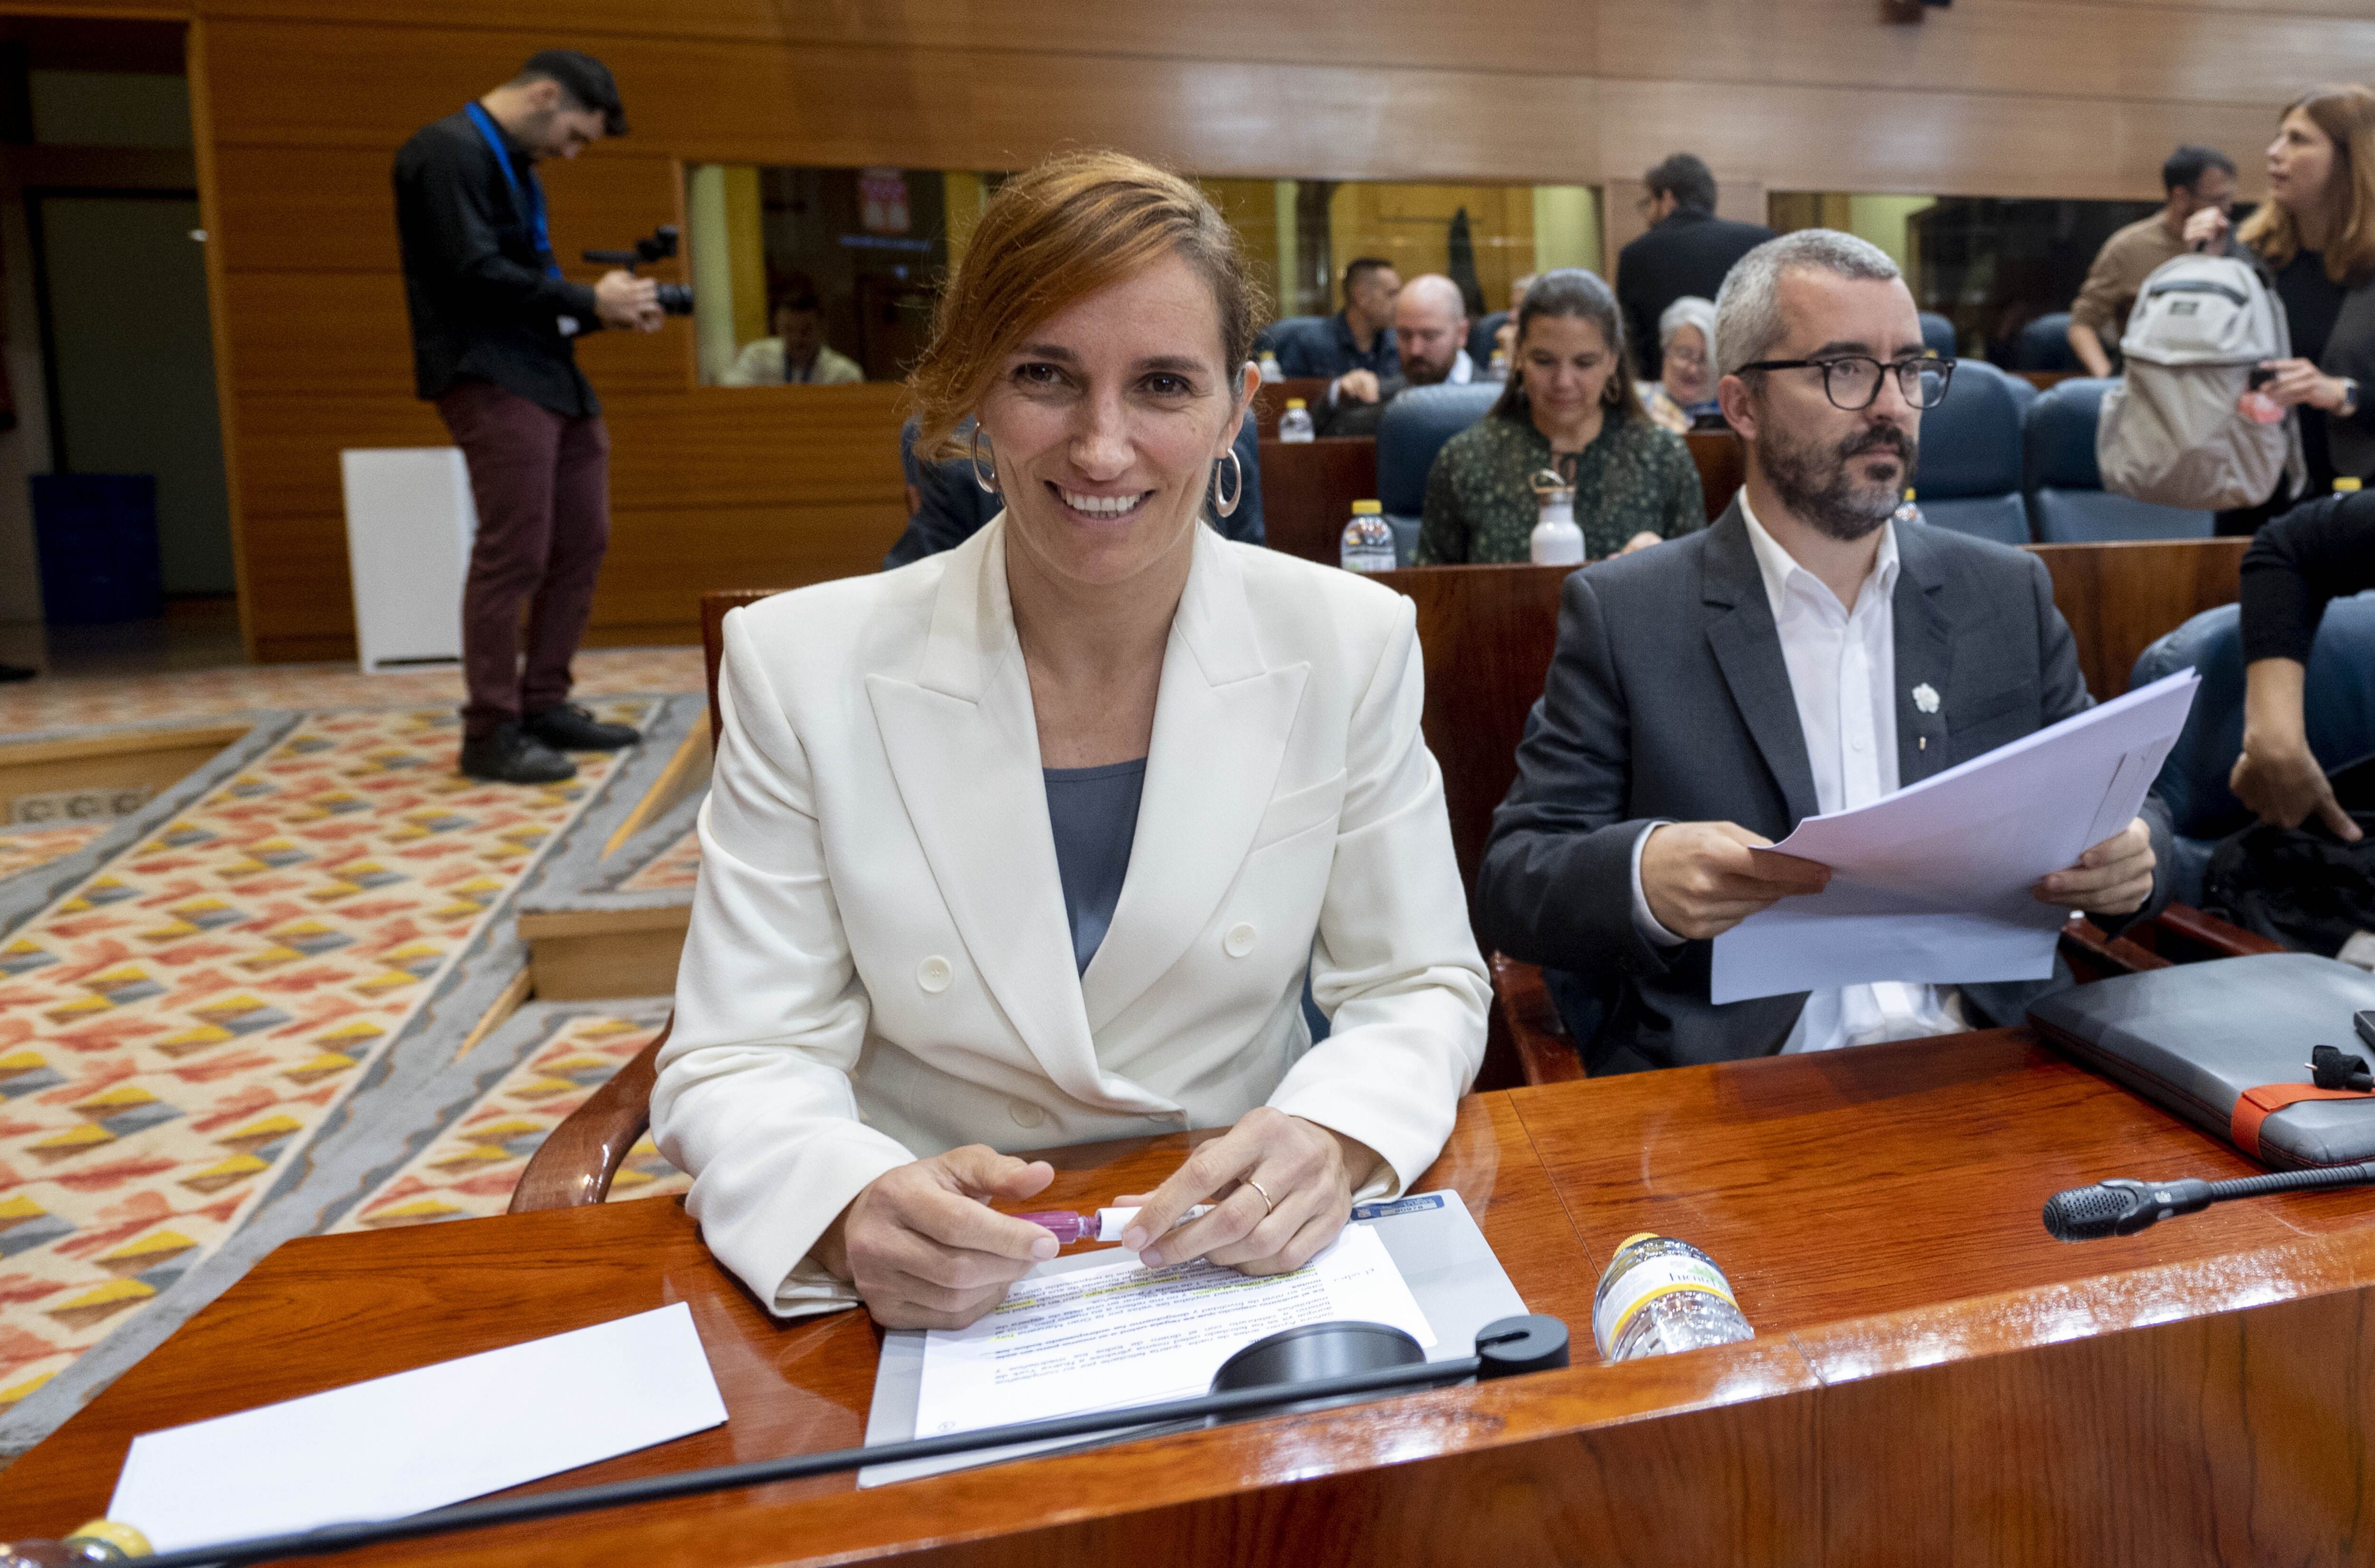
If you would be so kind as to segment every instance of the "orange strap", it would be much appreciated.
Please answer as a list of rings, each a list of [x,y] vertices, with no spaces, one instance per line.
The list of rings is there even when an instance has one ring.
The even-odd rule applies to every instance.
[[[2263,1122],[2272,1114],[2299,1102],[2324,1100],[2359,1100],[2375,1098],[2375,1091],[2323,1089],[2305,1082],[2261,1085],[2242,1091],[2234,1107],[2230,1117],[2230,1138],[2239,1149],[2256,1160],[2261,1157],[2260,1136]]]

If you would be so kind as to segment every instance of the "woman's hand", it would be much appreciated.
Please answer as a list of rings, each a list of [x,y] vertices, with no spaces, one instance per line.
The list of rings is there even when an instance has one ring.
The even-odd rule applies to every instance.
[[[2225,210],[2213,206],[2198,210],[2190,217],[2182,231],[2183,242],[2195,252],[2214,252],[2221,249],[2232,227],[2230,218]]]
[[[1151,1267],[1199,1256],[1253,1276],[1296,1270],[1335,1238],[1350,1215],[1353,1191],[1369,1179],[1383,1161],[1365,1144],[1265,1105],[1247,1112],[1226,1135],[1199,1146],[1176,1173],[1143,1199],[1123,1243]],[[1212,1210],[1174,1232],[1170,1226],[1191,1206],[1211,1199]]]
[[[2263,658],[2247,666],[2246,718],[2241,752],[2230,773],[2230,789],[2263,822],[2286,829],[2298,828],[2312,816],[2345,843],[2357,843],[2363,835],[2355,819],[2336,802],[2330,782],[2308,745],[2304,715],[2305,665],[2290,658]]]
[[[813,1256],[828,1271],[855,1284],[877,1322],[889,1328],[963,1328],[1003,1300],[1009,1286],[1036,1263],[1058,1256],[1058,1243],[1050,1231],[989,1209],[983,1199],[1023,1199],[1046,1188],[1055,1173],[1046,1161],[1028,1162],[975,1144],[889,1171],[861,1190],[819,1240]]]
[[[1643,530],[1632,536],[1616,554],[1621,555],[1630,554],[1663,542],[1661,536],[1652,531]]]
[[[2262,361],[2259,368],[2274,371],[2274,378],[2257,389],[2281,407],[2306,405],[2330,412],[2341,408],[2347,394],[2342,379],[2324,374],[2312,360],[2295,358]]]

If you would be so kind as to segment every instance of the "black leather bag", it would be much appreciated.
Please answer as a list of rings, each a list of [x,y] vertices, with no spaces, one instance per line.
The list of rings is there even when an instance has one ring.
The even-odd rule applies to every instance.
[[[2257,823],[2225,839],[2215,850],[2205,875],[2204,906],[2212,914],[2298,950],[2333,957],[2359,931],[2375,931],[2375,755],[2338,769],[2331,777],[2337,799],[2367,836],[2347,844],[2314,820],[2293,831]]]

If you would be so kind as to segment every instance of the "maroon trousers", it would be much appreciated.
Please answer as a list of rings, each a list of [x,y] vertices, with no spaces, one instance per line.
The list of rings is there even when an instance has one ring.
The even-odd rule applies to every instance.
[[[463,654],[467,701],[462,713],[466,736],[473,738],[565,701],[571,690],[571,662],[587,621],[609,534],[607,430],[600,418],[561,416],[485,380],[464,380],[436,401],[439,412],[466,458],[479,521],[464,593]],[[520,617],[523,602],[528,607],[525,666],[521,659]]]

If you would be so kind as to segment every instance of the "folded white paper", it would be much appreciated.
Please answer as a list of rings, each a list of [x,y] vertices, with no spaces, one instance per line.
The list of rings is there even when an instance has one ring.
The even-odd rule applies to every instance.
[[[393,1518],[440,1507],[719,1425],[728,1419],[686,1304],[679,1303],[654,1312],[135,1438],[107,1515],[140,1529],[160,1552],[355,1521]]]
[[[1872,982],[1956,984],[2043,978],[2052,973],[2056,939],[2069,912],[2034,899],[2032,886],[2133,819],[2186,719],[2200,678],[2190,668],[2053,725],[1855,810],[1807,818],[1776,850],[1830,867],[1833,878],[1823,893],[1783,899],[1714,940],[1709,993],[1716,1003]]]

